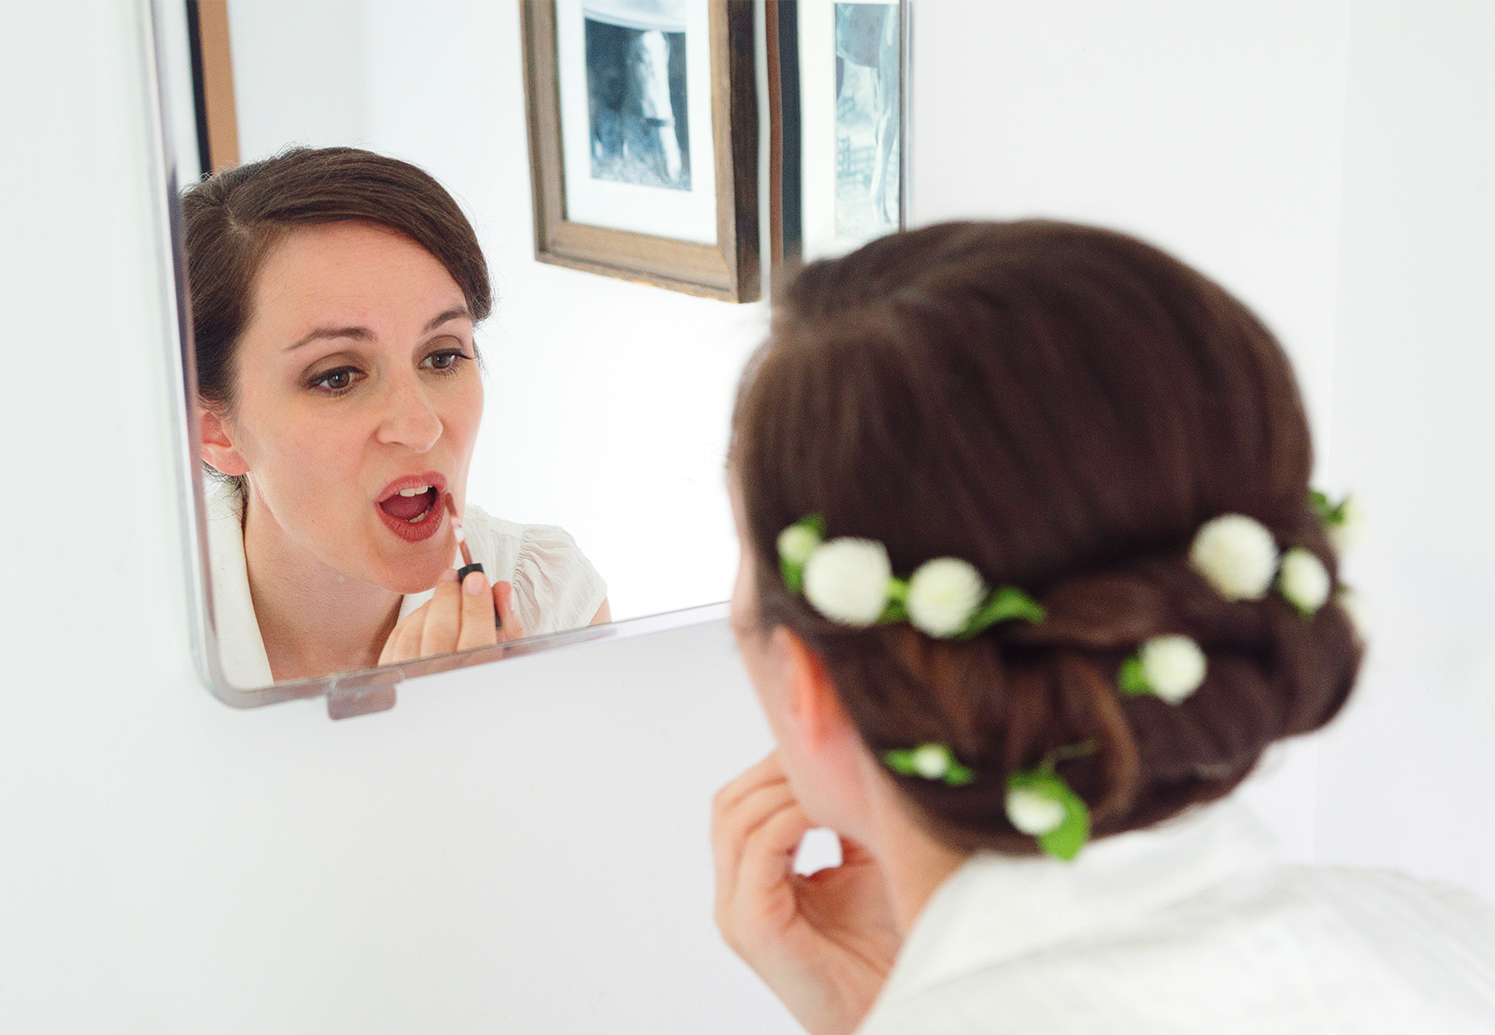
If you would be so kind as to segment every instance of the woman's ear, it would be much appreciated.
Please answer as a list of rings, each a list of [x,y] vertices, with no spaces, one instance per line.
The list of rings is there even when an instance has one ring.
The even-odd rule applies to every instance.
[[[230,429],[224,419],[215,411],[200,405],[198,411],[200,441],[203,459],[215,469],[226,476],[238,476],[247,473],[249,467],[235,447]]]
[[[779,641],[775,646],[785,661],[790,715],[806,747],[816,753],[849,734],[856,736],[853,725],[841,702],[824,662],[796,633],[780,625],[772,634]]]

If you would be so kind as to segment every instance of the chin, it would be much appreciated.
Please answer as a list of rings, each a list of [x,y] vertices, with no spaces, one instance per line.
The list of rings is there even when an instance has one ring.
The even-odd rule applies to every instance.
[[[451,566],[450,551],[434,554],[427,558],[408,558],[401,562],[385,565],[377,583],[388,590],[406,595],[420,593],[434,588],[443,573]]]

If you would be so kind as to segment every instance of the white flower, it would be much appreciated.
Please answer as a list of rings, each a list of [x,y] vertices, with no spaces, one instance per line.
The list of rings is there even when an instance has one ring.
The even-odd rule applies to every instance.
[[[1178,704],[1192,694],[1204,681],[1207,669],[1206,657],[1193,638],[1181,635],[1165,635],[1150,639],[1142,645],[1139,654],[1143,676],[1154,694],[1169,704]]]
[[[1336,596],[1336,601],[1348,617],[1353,631],[1357,639],[1363,643],[1366,639],[1367,617],[1363,601],[1359,594],[1353,592],[1345,587],[1341,587]]]
[[[1270,587],[1277,563],[1277,548],[1271,533],[1255,519],[1240,514],[1228,514],[1216,518],[1203,525],[1195,536],[1189,555],[1190,564],[1227,600],[1260,599]]]
[[[964,629],[984,599],[986,588],[980,575],[972,565],[961,559],[945,557],[931,560],[920,566],[911,577],[905,602],[911,624],[932,637],[941,638],[953,636]]]
[[[811,527],[803,523],[797,523],[784,529],[777,538],[777,548],[779,556],[788,563],[797,567],[804,565],[811,554],[822,542],[820,535]]]
[[[1027,835],[1038,836],[1050,833],[1062,825],[1066,814],[1062,803],[1030,788],[1013,788],[1006,793],[1005,807],[1008,819],[1014,828]]]
[[[1283,597],[1305,614],[1313,614],[1328,600],[1331,587],[1331,579],[1323,564],[1316,556],[1306,549],[1295,547],[1287,551],[1283,556],[1278,579],[1278,588]]]
[[[836,538],[817,547],[806,560],[804,574],[804,595],[817,611],[834,622],[856,627],[869,627],[875,623],[886,607],[891,566],[884,546],[878,541],[853,538]]]
[[[926,743],[914,749],[910,755],[910,763],[915,772],[927,779],[942,779],[948,771],[951,759],[947,748],[940,744]]]
[[[1340,506],[1339,521],[1327,524],[1325,531],[1337,553],[1344,553],[1355,548],[1363,538],[1364,524],[1364,515],[1354,496],[1348,496]]]

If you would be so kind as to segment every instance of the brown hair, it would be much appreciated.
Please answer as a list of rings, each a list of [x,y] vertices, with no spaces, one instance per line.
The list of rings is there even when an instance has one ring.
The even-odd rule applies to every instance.
[[[1231,791],[1275,739],[1316,729],[1335,715],[1351,689],[1362,650],[1346,612],[1333,603],[1306,620],[1274,592],[1259,602],[1226,602],[1187,565],[1187,548],[1201,523],[1228,512],[1250,515],[1269,527],[1282,547],[1304,546],[1336,573],[1336,560],[1308,497],[1312,455],[1305,413],[1286,356],[1264,325],[1219,286],[1155,248],[1120,233],[1054,222],[950,223],[881,239],[844,258],[805,267],[776,304],[771,334],[744,375],[733,420],[732,464],[745,504],[745,548],[754,551],[761,627],[788,626],[823,658],[846,708],[873,753],[937,740],[978,773],[969,787],[895,776],[940,838],[961,847],[1031,853],[1034,843],[1006,823],[1005,778],[1059,748],[1093,740],[1095,753],[1061,762],[1058,770],[1091,807],[1097,835],[1142,827]],[[879,539],[904,577],[928,558],[951,555],[973,562],[990,584],[1020,586],[1042,601],[1049,617],[1041,624],[1007,623],[968,642],[930,640],[904,624],[852,630],[822,617],[777,574],[776,535],[811,512],[823,515],[829,535]],[[1147,637],[1189,634],[1209,656],[1206,683],[1180,706],[1117,692],[1117,668]]]
[[[488,269],[474,230],[454,199],[433,177],[410,163],[357,148],[293,148],[273,157],[229,170],[185,189],[182,198],[199,396],[206,404],[231,410],[235,397],[235,353],[240,336],[252,315],[256,276],[273,246],[296,227],[356,220],[382,226],[413,240],[440,262],[460,288],[475,324],[490,315],[492,299]]]

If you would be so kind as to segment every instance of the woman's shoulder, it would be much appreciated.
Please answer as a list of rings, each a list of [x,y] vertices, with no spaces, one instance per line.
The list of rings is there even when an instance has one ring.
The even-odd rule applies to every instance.
[[[1054,1033],[1103,1030],[1120,1034],[1179,1029],[1256,1035],[1327,1030],[1386,1033],[1428,1029],[1442,1033],[1495,1031],[1495,910],[1470,893],[1384,871],[1293,865],[1263,854],[1248,860],[1254,835],[1241,810],[1224,802],[1165,829],[1128,834],[1089,846],[1076,863],[976,858],[939,890],[917,922],[862,1035],[1038,1030]],[[1005,1018],[988,1024],[969,1024],[974,1017]]]

